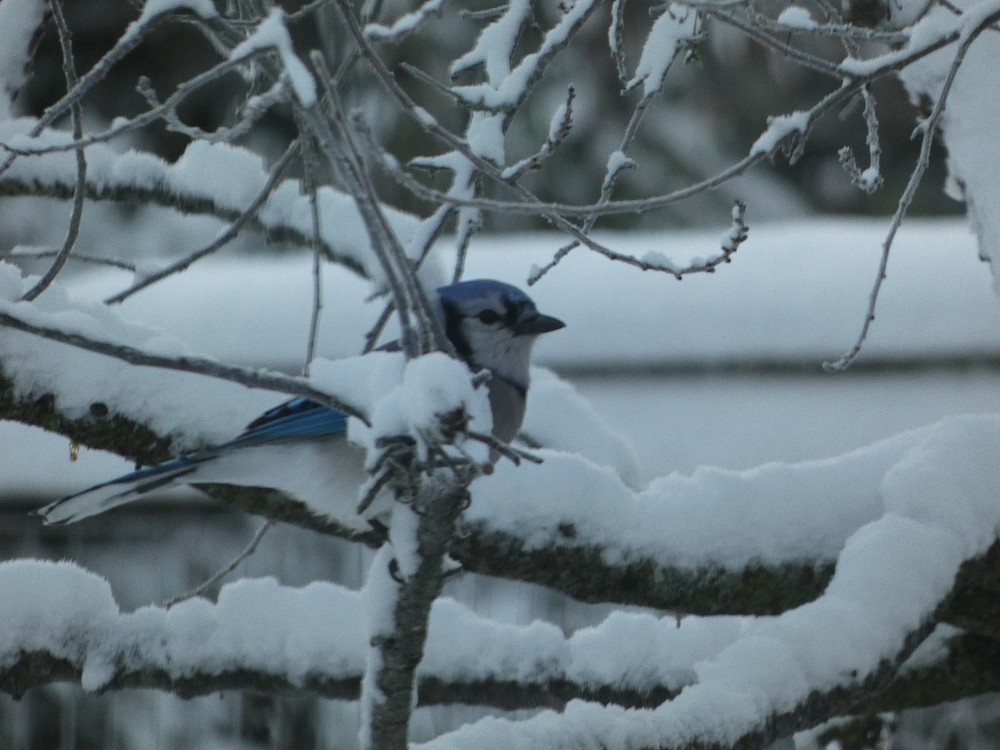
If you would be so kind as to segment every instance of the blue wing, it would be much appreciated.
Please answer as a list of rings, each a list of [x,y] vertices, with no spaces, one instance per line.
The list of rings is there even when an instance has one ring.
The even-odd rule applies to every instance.
[[[266,412],[249,424],[240,436],[221,447],[243,448],[275,442],[328,437],[346,434],[347,417],[344,413],[310,400],[302,398],[296,398],[283,403]]]
[[[54,502],[36,511],[48,525],[71,523],[129,502],[157,489],[172,485],[195,471],[198,465],[234,450],[270,444],[335,437],[346,433],[348,417],[341,412],[308,399],[296,398],[283,403],[266,412],[249,424],[243,433],[233,440],[218,446],[195,452],[152,466],[142,468]]]

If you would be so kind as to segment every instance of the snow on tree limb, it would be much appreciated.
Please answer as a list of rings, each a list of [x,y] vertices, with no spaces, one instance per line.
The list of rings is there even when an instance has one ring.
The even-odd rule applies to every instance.
[[[194,598],[167,609],[152,606],[121,613],[103,579],[72,564],[24,560],[0,563],[0,592],[11,605],[2,614],[4,639],[0,640],[0,691],[19,696],[31,688],[62,681],[78,681],[89,691],[101,692],[150,686],[187,697],[225,690],[303,691],[338,699],[358,698],[364,649],[363,627],[350,614],[359,608],[364,594],[323,582],[300,588],[281,587],[273,579],[245,580],[223,587],[216,603]],[[586,628],[567,638],[554,626],[539,622],[524,626],[502,625],[481,617],[451,599],[439,599],[433,606],[425,655],[419,671],[418,700],[422,706],[459,701],[510,709],[541,704],[559,707],[572,699],[650,708],[670,700],[697,679],[697,662],[713,658],[736,642],[752,621],[739,618],[688,618],[676,625],[671,616],[617,613],[598,626]],[[948,630],[916,653],[876,699],[879,711],[988,690],[997,679],[982,661],[997,650],[992,640]]]
[[[108,200],[162,205],[184,213],[204,214],[232,221],[238,220],[270,177],[258,156],[246,150],[223,144],[194,141],[174,165],[149,154],[134,152],[120,154],[101,143],[87,148],[88,168],[85,191],[89,200]],[[340,217],[335,229],[328,226],[321,242],[325,255],[368,277],[380,278],[381,273],[371,257],[361,221],[349,196],[325,186],[317,192],[323,212]],[[51,153],[36,157],[20,157],[0,178],[0,195],[68,198],[73,195],[78,174],[71,154]],[[273,239],[292,242],[305,247],[311,244],[312,228],[307,196],[302,195],[298,179],[282,181],[246,224]],[[0,123],[0,143],[17,144],[18,134],[26,132],[32,121],[20,120]],[[402,236],[409,236],[417,226],[413,217],[390,209],[386,214]],[[202,179],[206,169],[218,179]],[[65,139],[44,142],[63,145]]]
[[[437,750],[481,747],[487,735],[491,742],[521,750],[619,746],[668,748],[756,746],[785,733],[815,725],[817,716],[844,713],[860,694],[889,683],[893,674],[927,635],[965,560],[985,554],[995,540],[1000,518],[994,495],[1000,471],[986,467],[1000,442],[1000,419],[972,418],[944,421],[887,471],[882,484],[886,515],[860,527],[846,542],[829,585],[819,599],[771,618],[761,618],[748,625],[733,643],[694,667],[698,680],[683,689],[677,698],[651,710],[599,706],[584,702],[571,702],[562,714],[544,712],[522,722],[488,717],[420,746]]]

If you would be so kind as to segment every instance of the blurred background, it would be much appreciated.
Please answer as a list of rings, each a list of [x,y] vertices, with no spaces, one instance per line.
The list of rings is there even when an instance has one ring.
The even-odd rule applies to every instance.
[[[768,116],[806,109],[839,83],[764,49],[735,30],[709,21],[692,55],[674,64],[661,97],[646,112],[631,156],[638,165],[620,181],[619,198],[662,193],[700,181],[741,158],[766,125]],[[799,162],[792,167],[780,161],[690,201],[637,217],[626,215],[605,219],[612,228],[699,226],[725,216],[735,196],[752,201],[754,220],[804,215],[809,213],[881,215],[892,212],[920,147],[911,137],[918,113],[898,81],[890,77],[876,82],[885,188],[870,197],[854,188],[836,159],[839,147],[851,146],[861,162],[867,153],[860,100],[818,122]],[[623,96],[607,40],[607,11],[594,13],[573,44],[557,57],[514,122],[506,142],[512,161],[534,151],[547,133],[554,109],[565,100],[567,81],[575,84],[574,131],[555,156],[555,164],[572,166],[572,179],[561,169],[543,169],[528,176],[526,184],[544,200],[581,203],[596,200],[609,153],[616,150],[636,96]],[[147,76],[161,96],[218,58],[194,26],[175,22],[161,26],[96,88],[86,107],[92,125],[143,111],[146,101],[134,90],[139,76]],[[466,50],[484,21],[476,13],[496,6],[485,0],[472,0],[430,22],[421,33],[399,45],[380,48],[390,69],[415,100],[453,130],[461,133],[465,116],[445,94],[401,67],[403,61],[448,84],[448,63]],[[441,149],[392,104],[360,66],[343,64],[352,49],[333,8],[321,9],[292,27],[298,50],[322,49],[334,71],[346,68],[347,94],[379,137],[400,160]],[[79,70],[86,70],[110,47],[137,13],[131,3],[102,0],[76,0],[65,5]],[[51,28],[40,37],[33,71],[16,104],[24,114],[38,115],[64,92],[64,80],[56,35]],[[234,73],[194,93],[179,112],[186,123],[210,130],[227,123],[246,94],[246,83]],[[964,207],[941,193],[945,171],[943,150],[938,147],[911,213],[919,215],[961,214]],[[289,111],[273,111],[246,141],[253,149],[276,158],[295,132]],[[627,3],[624,46],[630,66],[635,66],[657,4],[644,1]],[[182,153],[189,140],[156,124],[138,134],[134,145],[174,160]],[[426,215],[429,208],[383,175],[378,188],[385,199],[401,208]],[[507,230],[542,227],[538,221],[509,215],[488,215],[487,229]],[[806,38],[800,45],[818,55],[839,51],[837,40]],[[404,0],[385,0],[380,6],[384,18],[393,19],[412,9]],[[534,6],[539,24],[555,18],[553,2]],[[289,11],[300,4],[286,1]],[[526,38],[539,32],[529,27]]]
[[[540,346],[539,361],[571,381],[633,446],[641,480],[709,464],[740,469],[771,461],[798,461],[831,456],[955,413],[1000,411],[1000,309],[958,203],[944,196],[944,151],[936,151],[899,244],[872,341],[858,367],[843,375],[824,374],[820,364],[848,349],[860,325],[887,221],[915,160],[918,144],[909,139],[919,113],[896,80],[876,85],[886,185],[871,198],[852,187],[836,156],[842,145],[867,153],[859,103],[818,123],[798,165],[772,164],[689,201],[650,214],[610,218],[598,224],[615,247],[663,250],[679,261],[714,251],[734,198],[748,201],[751,238],[733,263],[714,276],[676,282],[578,255],[531,291],[542,308],[568,320],[566,335]],[[66,440],[20,424],[0,423],[2,557],[70,558],[108,578],[123,609],[160,602],[201,582],[239,552],[260,522],[188,496],[132,507],[65,529],[45,529],[25,513],[59,495],[127,469],[124,460],[85,451],[77,468],[68,473]],[[300,695],[225,694],[186,701],[151,690],[94,697],[71,685],[34,690],[18,701],[0,697],[0,749],[136,750],[186,748],[351,748],[356,742],[357,706]],[[794,65],[725,28],[709,26],[695,56],[671,73],[665,93],[648,111],[631,155],[638,165],[620,181],[620,198],[663,192],[702,180],[742,157],[773,115],[808,107],[836,84]],[[534,90],[507,141],[513,159],[535,150],[570,79],[576,87],[574,130],[552,164],[525,181],[544,200],[587,203],[597,198],[605,166],[631,112],[607,49],[607,16],[598,12]],[[265,264],[253,306],[220,309],[212,296],[151,291],[125,310],[135,319],[165,328],[208,354],[296,371],[301,364],[292,354],[265,363],[227,345],[227,324],[265,331],[270,310],[308,296],[276,285]],[[143,74],[162,95],[216,59],[207,42],[187,24],[165,24],[115,68],[86,104],[88,130],[144,108],[134,85]],[[182,256],[219,232],[218,221],[123,204],[100,204],[86,211],[80,249],[141,260]],[[276,527],[234,575],[275,577],[291,586],[322,578],[360,586],[368,553],[297,529]],[[403,60],[446,82],[446,64],[467,48],[483,21],[450,11],[411,41],[385,52],[387,62],[417,101],[457,131],[463,116],[442,93],[398,67]],[[600,621],[607,607],[584,606],[542,589],[468,576],[447,591],[497,619],[523,623],[542,616],[569,631]],[[894,748],[1000,748],[1000,702],[988,697],[903,716]],[[474,244],[468,272],[523,284],[531,264],[543,263],[562,242],[533,219],[487,214],[484,239]],[[89,69],[137,15],[130,3],[76,0],[65,4],[79,70]],[[413,130],[359,67],[343,65],[352,101],[398,158],[435,152],[436,145]],[[59,245],[65,230],[68,206],[52,200],[0,199],[0,255],[19,245]],[[300,268],[302,289],[309,284],[308,263],[296,250],[247,233],[192,279],[233,299],[228,269],[281,255]],[[15,104],[21,114],[38,115],[65,90],[57,40],[50,27],[39,38],[31,75]],[[209,130],[228,122],[247,90],[235,74],[192,96],[180,112],[186,122]],[[299,50],[321,48],[337,70],[350,47],[332,11],[321,11],[293,28]],[[277,157],[295,132],[289,114],[278,109],[243,143],[269,160]],[[188,139],[154,125],[118,144],[178,159]],[[355,353],[365,326],[324,321],[322,352],[329,357]],[[482,712],[477,708],[419,710],[414,739],[426,738]],[[365,286],[342,271],[330,271],[328,310],[364,304]],[[634,64],[648,24],[649,3],[628,4],[628,59]],[[387,202],[422,216],[430,208],[379,174],[379,190]],[[121,278],[81,271],[79,288],[95,297]],[[389,19],[411,8],[390,0],[382,8]],[[539,2],[540,21],[553,9]]]

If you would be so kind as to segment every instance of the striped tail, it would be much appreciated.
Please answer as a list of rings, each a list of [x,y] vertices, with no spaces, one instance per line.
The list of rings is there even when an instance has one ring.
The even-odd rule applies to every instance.
[[[141,498],[146,493],[176,484],[178,480],[194,472],[198,465],[212,456],[208,455],[204,457],[183,457],[134,471],[110,481],[99,484],[75,494],[60,499],[36,511],[46,525],[62,525],[78,521]]]

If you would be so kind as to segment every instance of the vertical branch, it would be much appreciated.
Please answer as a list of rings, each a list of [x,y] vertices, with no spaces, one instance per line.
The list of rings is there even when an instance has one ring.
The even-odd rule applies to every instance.
[[[424,483],[416,500],[415,510],[397,503],[393,511],[394,532],[398,530],[397,519],[403,516],[406,527],[416,520],[416,529],[407,528],[401,532],[415,538],[400,541],[405,545],[414,544],[419,555],[416,569],[401,576],[399,562],[389,559],[394,545],[386,544],[373,562],[366,591],[370,606],[381,612],[372,618],[369,656],[362,687],[362,719],[361,738],[363,750],[406,750],[409,721],[416,702],[415,673],[423,654],[431,606],[442,590],[445,578],[444,564],[458,515],[469,499],[464,483],[430,480]]]
[[[317,193],[318,177],[318,161],[314,145],[302,127],[302,145],[303,181],[309,196],[312,227],[312,258],[313,300],[305,359],[303,367],[303,375],[308,376],[315,353],[319,322],[323,305],[322,298],[322,286],[321,239],[322,235],[321,218]]]
[[[385,218],[346,113],[338,96],[332,86],[332,79],[320,53],[313,53],[310,58],[320,75],[333,116],[334,122],[347,149],[352,173],[376,224],[376,229],[385,240],[385,260],[383,265],[387,270],[391,267],[401,287],[401,299],[396,299],[396,307],[402,324],[409,319],[410,311],[416,317],[417,327],[415,334],[418,353],[423,354],[433,351],[451,352],[451,347],[437,318],[416,277],[414,265],[404,251],[402,245]],[[409,308],[405,310],[399,301],[404,301]],[[349,9],[342,9],[342,13],[350,13]]]
[[[372,186],[363,165],[356,158],[356,152],[341,111],[339,100],[325,62],[319,53],[312,53],[311,58],[324,89],[324,99],[329,105],[333,114],[332,119],[347,150],[340,148],[323,114],[316,105],[302,108],[302,118],[315,136],[320,148],[353,197],[368,230],[373,249],[385,274],[399,315],[403,348],[408,357],[414,357],[424,352],[421,331],[411,323],[411,313],[414,308],[412,289],[407,277],[412,277],[412,270],[400,261],[404,256],[398,240],[382,213]]]
[[[23,296],[23,300],[30,301],[35,299],[50,286],[64,266],[74,247],[79,234],[85,199],[87,163],[83,147],[74,148],[77,174],[70,219],[66,236],[62,245],[51,265],[39,281]],[[78,81],[72,47],[71,35],[59,0],[49,0],[49,4],[57,30],[63,59],[63,70],[68,92],[72,92],[76,88]],[[70,108],[73,138],[78,142],[82,136],[82,110],[79,100],[74,99]]]

